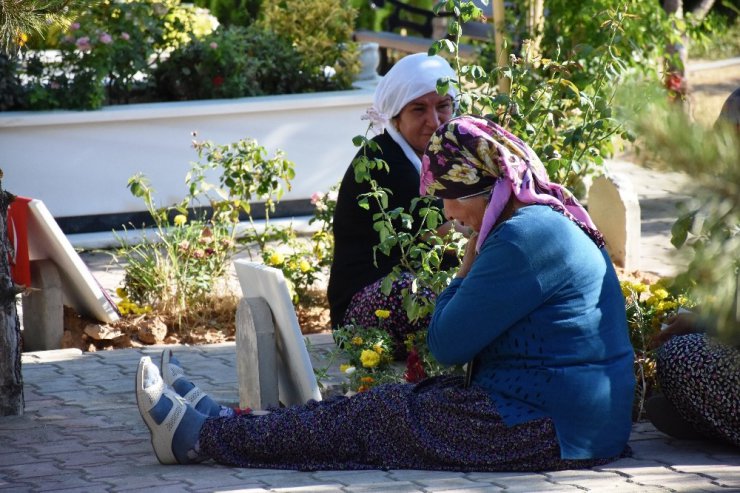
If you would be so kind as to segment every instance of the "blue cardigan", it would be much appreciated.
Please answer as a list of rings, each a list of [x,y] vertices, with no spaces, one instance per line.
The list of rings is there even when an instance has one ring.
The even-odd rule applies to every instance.
[[[607,253],[601,249],[574,223],[548,206],[533,205],[519,209],[514,216],[494,229],[484,243],[468,275],[463,279],[455,279],[438,298],[428,333],[429,349],[442,364],[461,364],[476,358],[473,382],[487,390],[508,426],[543,417],[553,418],[563,459],[608,458],[621,454],[629,437],[634,393],[633,352],[628,336],[624,300],[617,277]]]

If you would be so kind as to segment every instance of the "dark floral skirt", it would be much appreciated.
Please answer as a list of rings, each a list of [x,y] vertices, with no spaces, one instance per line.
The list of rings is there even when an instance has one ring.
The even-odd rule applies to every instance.
[[[342,325],[348,325],[353,324],[365,327],[376,327],[380,324],[390,335],[396,348],[394,358],[401,361],[406,355],[404,341],[407,335],[418,331],[427,329],[430,321],[430,316],[424,317],[414,322],[410,322],[403,306],[403,289],[409,289],[415,277],[409,273],[402,273],[399,279],[393,282],[391,290],[388,296],[384,295],[381,290],[382,279],[376,281],[354,295],[345,314]],[[433,301],[435,297],[433,292],[423,288],[419,294]],[[376,313],[379,309],[389,312],[388,317],[380,320]]]
[[[615,459],[564,460],[560,458],[560,450],[551,419],[540,419],[511,427],[506,426],[486,392],[478,387],[464,388],[460,377],[435,377],[416,384],[387,384],[356,395],[285,408],[272,409],[270,414],[259,416],[250,415],[209,419],[202,428],[199,444],[201,453],[222,464],[242,467],[302,470],[407,469],[462,471],[537,471],[585,468],[603,464]]]
[[[657,364],[657,375],[660,388],[665,396],[677,410],[682,418],[693,426],[696,430],[709,438],[716,438],[733,444],[740,447],[740,354],[739,350],[715,341],[703,334],[691,334],[672,338],[658,351]]]

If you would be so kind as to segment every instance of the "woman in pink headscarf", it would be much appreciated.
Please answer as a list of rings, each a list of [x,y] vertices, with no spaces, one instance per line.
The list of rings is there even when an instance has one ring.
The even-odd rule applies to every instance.
[[[149,357],[142,358],[137,375],[138,408],[150,429],[155,452],[162,463],[186,463],[208,459],[242,467],[312,470],[365,469],[421,469],[467,471],[537,471],[592,467],[612,461],[624,454],[630,431],[634,385],[632,348],[628,340],[622,291],[598,233],[585,212],[564,188],[549,182],[536,155],[522,141],[485,119],[467,116],[452,119],[437,130],[424,154],[422,191],[443,196],[446,214],[478,231],[478,241],[471,242],[456,278],[438,298],[427,339],[433,355],[442,363],[474,362],[468,383],[460,376],[426,378],[417,384],[383,384],[356,395],[272,410],[266,415],[225,416],[217,409],[207,416],[175,394],[193,391],[180,365],[176,366],[181,389],[167,387]]]

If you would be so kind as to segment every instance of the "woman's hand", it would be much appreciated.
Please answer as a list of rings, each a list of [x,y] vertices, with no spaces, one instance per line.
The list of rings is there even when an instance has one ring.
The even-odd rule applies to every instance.
[[[462,263],[456,275],[457,278],[465,278],[469,272],[475,259],[476,259],[477,255],[476,247],[478,234],[477,232],[473,232],[469,237],[464,256]]]
[[[663,329],[652,338],[652,344],[654,348],[664,343],[674,336],[690,334],[691,333],[702,332],[702,330],[697,324],[697,314],[692,312],[685,312],[673,315],[666,320],[667,327]]]
[[[443,237],[445,236],[452,230],[462,234],[464,237],[469,238],[472,233],[472,229],[468,227],[462,226],[455,221],[448,221],[438,228],[437,227],[437,232],[438,236]]]

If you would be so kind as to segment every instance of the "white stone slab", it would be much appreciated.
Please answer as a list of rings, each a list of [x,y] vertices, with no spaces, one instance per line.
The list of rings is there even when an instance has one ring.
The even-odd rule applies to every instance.
[[[278,381],[280,401],[286,406],[304,403],[311,399],[318,400],[322,398],[305,343],[282,271],[271,267],[237,258],[234,264],[243,295],[248,298],[264,298],[270,307],[275,322],[278,363]]]
[[[94,277],[72,246],[42,201],[34,199],[29,202],[28,227],[29,260],[49,259],[53,261],[59,270],[62,282],[65,304],[74,308],[78,313],[95,318],[103,322],[111,323],[119,319],[117,308],[113,302]]]

